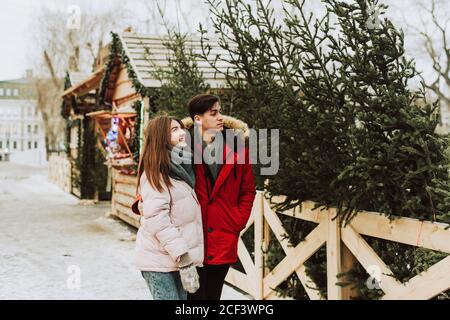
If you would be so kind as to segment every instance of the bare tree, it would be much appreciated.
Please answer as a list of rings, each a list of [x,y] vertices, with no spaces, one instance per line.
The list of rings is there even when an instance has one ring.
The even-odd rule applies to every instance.
[[[429,1],[418,2],[417,7],[425,14],[421,14],[419,26],[408,24],[408,27],[415,31],[421,39],[421,49],[424,49],[427,59],[430,61],[433,72],[432,78],[425,81],[426,87],[431,92],[441,101],[441,108],[450,108],[450,22],[448,6],[448,1],[433,0]]]
[[[151,1],[141,0],[146,12],[147,19],[141,21],[145,27],[145,32],[151,34],[165,34],[169,30],[175,30],[181,33],[193,34],[197,32],[198,24],[202,22],[202,25],[211,26],[210,17],[210,12],[207,5],[203,1],[193,0],[157,0]]]
[[[86,8],[72,11],[51,9],[44,7],[38,12],[30,26],[33,35],[32,48],[28,56],[35,70],[38,107],[43,116],[46,131],[47,149],[59,149],[64,139],[64,121],[60,114],[60,108],[62,101],[61,96],[64,86],[64,76],[66,71],[90,73],[101,49],[109,40],[109,32],[125,28],[129,22],[129,13],[124,10],[120,3],[116,1],[100,12]],[[74,19],[76,23],[71,23],[70,19]]]

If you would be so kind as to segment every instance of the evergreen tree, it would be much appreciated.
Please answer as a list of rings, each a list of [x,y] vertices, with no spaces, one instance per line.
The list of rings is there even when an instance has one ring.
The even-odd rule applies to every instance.
[[[387,8],[376,0],[355,0],[351,1],[323,0],[326,12],[321,18],[307,12],[304,0],[284,0],[284,21],[276,21],[270,1],[255,0],[251,5],[241,0],[209,1],[214,29],[222,47],[230,52],[230,58],[217,57],[216,63],[226,61],[234,66],[226,75],[233,92],[234,110],[254,128],[280,128],[280,169],[277,175],[268,177],[267,191],[272,195],[287,195],[286,201],[277,207],[281,211],[291,208],[306,200],[312,200],[321,205],[337,207],[342,222],[346,223],[360,210],[378,211],[388,216],[404,216],[450,223],[450,181],[448,173],[447,140],[434,132],[438,123],[437,103],[427,102],[422,83],[418,89],[411,90],[418,75],[413,62],[405,57],[403,35],[388,19],[377,20],[370,10],[378,6],[381,17]],[[400,281],[406,281],[445,255],[377,239],[367,239]],[[307,262],[307,271],[319,287],[320,292],[325,296],[326,286],[325,252],[323,248]],[[293,245],[297,244],[313,228],[309,223],[282,218]],[[364,298],[378,298],[382,292],[368,290],[364,284],[368,276],[360,265],[350,275]],[[286,283],[283,291],[298,298],[306,297],[294,275]],[[279,247],[272,247],[271,264],[276,263],[284,257]],[[210,54],[207,33],[201,28],[205,42],[203,53],[205,60]]]
[[[178,32],[168,31],[167,38],[163,43],[167,50],[167,54],[168,66],[164,67],[158,66],[154,64],[155,70],[151,73],[161,82],[162,86],[155,91],[155,95],[152,101],[152,109],[160,111],[165,111],[181,119],[187,116],[187,108],[186,104],[189,98],[197,94],[206,92],[210,87],[205,81],[202,73],[198,67],[195,55],[192,48],[187,45],[187,36]],[[154,62],[151,58],[151,52],[147,52],[148,60]]]

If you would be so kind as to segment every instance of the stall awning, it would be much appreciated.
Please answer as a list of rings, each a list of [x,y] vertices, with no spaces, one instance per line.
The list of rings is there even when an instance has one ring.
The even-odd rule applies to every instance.
[[[82,81],[75,84],[71,87],[63,92],[62,97],[67,98],[74,96],[81,96],[85,95],[98,88],[103,77],[104,72],[106,67],[102,67],[89,76],[89,77]]]

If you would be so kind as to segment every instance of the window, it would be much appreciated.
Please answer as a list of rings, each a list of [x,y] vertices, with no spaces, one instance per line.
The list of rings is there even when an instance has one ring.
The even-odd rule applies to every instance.
[[[4,148],[3,147],[3,141],[0,141],[0,149]]]
[[[4,94],[4,89],[2,88],[0,88],[0,96],[3,96]]]
[[[19,89],[14,89],[13,91],[13,95],[16,96],[20,95],[19,94]]]
[[[29,133],[30,135],[31,131],[31,125],[27,125],[27,133]]]
[[[38,125],[35,125],[34,128],[34,134],[38,134]]]
[[[29,141],[28,144],[28,149],[31,149],[31,141]]]
[[[11,89],[7,88],[6,91],[6,96],[11,96]]]
[[[17,148],[17,143],[15,140],[13,143],[13,149],[16,150]]]
[[[38,143],[36,140],[34,143],[34,148],[37,149],[38,147]]]

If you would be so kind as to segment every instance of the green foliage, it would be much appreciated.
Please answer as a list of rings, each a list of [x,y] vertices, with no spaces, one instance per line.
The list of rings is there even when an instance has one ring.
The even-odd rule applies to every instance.
[[[113,32],[111,32],[112,41],[111,42],[110,52],[106,66],[105,72],[102,79],[99,92],[99,104],[107,109],[111,110],[112,105],[107,101],[105,101],[106,90],[107,90],[110,78],[115,66],[121,61],[127,70],[127,74],[129,78],[132,83],[134,89],[143,97],[151,97],[154,92],[151,88],[145,87],[139,80],[137,76],[136,72],[130,62],[130,59],[127,55],[125,51],[122,43],[118,34]]]
[[[218,64],[225,62],[232,65],[225,75],[232,92],[233,111],[253,128],[280,128],[280,171],[274,176],[268,177],[267,191],[272,195],[287,195],[286,201],[277,206],[280,211],[294,207],[307,199],[328,207],[337,207],[340,220],[346,223],[361,210],[377,211],[391,217],[400,216],[450,223],[450,191],[449,164],[447,155],[448,139],[435,133],[438,122],[438,104],[427,101],[423,84],[416,89],[411,89],[418,75],[413,62],[405,57],[403,34],[387,19],[383,17],[386,6],[380,5],[381,19],[376,27],[369,27],[371,5],[378,5],[378,0],[356,0],[350,1],[322,0],[327,12],[319,17],[309,13],[302,0],[284,0],[283,22],[276,20],[270,1],[257,0],[249,6],[244,0],[209,1],[214,31],[219,36],[219,45],[229,52],[229,56],[219,58],[211,64],[219,72]],[[377,239],[367,239],[399,279],[404,281],[430,266],[443,255]],[[326,290],[325,255],[323,249],[308,261],[307,272],[316,282],[322,295]],[[346,275],[360,291],[363,299],[378,299],[382,293],[376,290],[368,291],[365,285],[368,275],[361,267]],[[289,228],[289,237],[301,235],[300,240],[307,234],[308,227],[301,224]],[[201,28],[203,43],[203,57],[206,61],[211,49],[206,31]],[[283,292],[296,293],[297,299],[303,296],[301,290],[296,291],[288,285]],[[283,257],[280,249],[272,254],[274,259]],[[290,285],[300,285],[291,279]]]
[[[196,56],[191,48],[187,46],[187,36],[179,33],[169,31],[167,35],[167,40],[163,41],[163,45],[167,48],[168,52],[167,59],[168,65],[163,67],[154,64],[154,71],[152,71],[152,75],[161,82],[161,86],[157,91],[154,102],[155,109],[161,111],[165,111],[170,114],[181,119],[187,116],[187,101],[194,95],[207,92],[210,86],[205,82],[202,72],[199,70],[196,59]],[[146,47],[146,56],[149,61],[152,61],[152,54]]]

